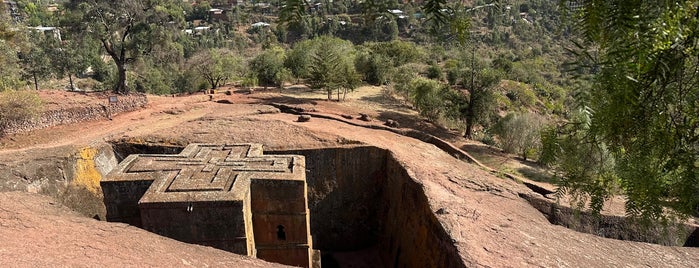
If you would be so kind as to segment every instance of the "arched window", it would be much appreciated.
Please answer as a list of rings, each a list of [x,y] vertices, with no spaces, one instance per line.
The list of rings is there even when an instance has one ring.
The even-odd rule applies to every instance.
[[[284,226],[282,225],[278,225],[277,228],[277,239],[280,240],[286,240],[286,235],[284,230]]]

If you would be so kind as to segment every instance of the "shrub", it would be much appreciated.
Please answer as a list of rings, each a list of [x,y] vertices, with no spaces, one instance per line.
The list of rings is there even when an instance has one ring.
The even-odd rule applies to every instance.
[[[190,70],[188,70],[178,75],[177,79],[174,82],[174,88],[177,93],[191,93],[195,92],[199,89],[199,85],[204,84],[206,88],[207,83],[201,79],[198,74]]]
[[[3,134],[6,128],[14,122],[19,122],[29,120],[38,116],[41,111],[41,100],[36,93],[28,91],[16,91],[12,90],[0,93],[0,134]]]
[[[510,153],[518,153],[526,160],[537,151],[541,144],[541,138],[540,134],[545,122],[544,118],[534,113],[524,113],[522,114],[509,114],[499,122],[495,128],[495,133],[499,138],[503,150]]]
[[[367,51],[362,51],[355,59],[355,68],[363,77],[367,83],[375,85],[381,85],[388,81],[389,75],[393,68],[392,62],[390,58],[381,54],[377,54]]]
[[[249,64],[249,69],[256,74],[259,83],[266,86],[271,85],[278,86],[278,73],[283,71],[284,67],[285,52],[282,48],[274,47],[264,51],[256,56]]]
[[[421,114],[422,115],[433,121],[439,118],[442,106],[442,101],[439,97],[440,84],[436,81],[424,78],[415,78],[410,83],[410,96],[412,101]]]
[[[430,65],[427,70],[427,77],[430,79],[441,81],[443,78],[443,74],[442,70],[438,65],[434,64],[435,65]]]

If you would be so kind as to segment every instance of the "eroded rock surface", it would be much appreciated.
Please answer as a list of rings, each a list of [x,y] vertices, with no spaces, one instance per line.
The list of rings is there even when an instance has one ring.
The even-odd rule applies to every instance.
[[[0,197],[0,236],[3,240],[0,244],[0,257],[4,266],[21,267],[149,267],[286,267],[280,265],[249,258],[209,247],[183,243],[175,240],[159,236],[141,229],[124,224],[99,221],[82,216],[44,196],[23,192],[1,192]]]

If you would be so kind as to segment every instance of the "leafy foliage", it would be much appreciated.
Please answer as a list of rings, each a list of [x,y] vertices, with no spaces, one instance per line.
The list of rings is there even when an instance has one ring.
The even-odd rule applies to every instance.
[[[485,127],[489,126],[495,116],[496,104],[493,88],[499,83],[500,79],[499,73],[491,69],[483,69],[478,71],[473,70],[464,75],[464,78],[462,79],[463,87],[469,90],[468,106],[462,112],[462,116],[466,121],[465,137],[471,138],[473,134],[473,127],[477,124]]]
[[[113,91],[120,93],[128,93],[129,89],[127,85],[127,65],[134,62],[143,55],[148,53],[154,45],[170,40],[171,28],[183,23],[183,11],[171,0],[146,1],[128,0],[122,1],[86,0],[71,0],[66,6],[68,10],[68,17],[74,20],[63,22],[75,32],[83,32],[88,33],[94,38],[100,41],[104,49],[117,66],[118,79]]]
[[[31,79],[34,83],[34,87],[37,91],[39,89],[38,80],[42,80],[48,77],[51,74],[49,58],[50,60],[49,54],[45,51],[44,46],[38,45],[33,46],[29,46],[27,50],[21,52],[19,56],[23,71],[21,76],[25,79]],[[44,43],[46,38],[42,38],[44,42],[40,41],[38,43]],[[38,36],[39,40],[42,40],[41,36]]]
[[[243,72],[243,63],[241,58],[230,50],[218,48],[220,49],[205,49],[195,54],[192,58],[188,59],[188,65],[195,70],[208,82],[213,90],[224,83],[229,79],[241,76]]]
[[[274,47],[264,51],[249,62],[249,68],[255,75],[260,83],[264,85],[274,85],[279,86],[282,81],[278,81],[279,75],[277,74],[284,71],[285,52],[282,48]]]
[[[580,141],[561,148],[566,149],[562,156],[573,153],[598,164],[589,166],[595,170],[583,172],[578,166],[566,165],[566,158],[561,159],[562,170],[567,170],[563,182],[569,189],[589,195],[592,200],[599,200],[608,196],[610,186],[619,187],[627,197],[627,212],[642,219],[667,219],[666,207],[680,214],[699,214],[699,109],[699,29],[699,6],[693,1],[585,1],[581,12],[573,14],[578,26],[577,30],[584,39],[584,50],[578,52],[582,62],[592,63],[590,73],[594,74],[594,85],[583,105],[590,115],[589,128],[584,133],[570,133],[561,139]],[[597,211],[602,207],[594,206]]]
[[[546,121],[539,115],[529,112],[525,113],[511,113],[499,121],[495,128],[495,133],[498,137],[501,145],[506,152],[513,153],[518,153],[522,158],[526,160],[535,153],[540,146],[541,138],[540,132]]]
[[[312,55],[309,81],[312,88],[321,88],[326,90],[328,94],[328,99],[331,99],[331,95],[334,90],[338,90],[338,101],[339,99],[340,90],[344,90],[345,96],[347,91],[355,88],[359,82],[359,77],[355,69],[354,62],[354,55],[355,53],[353,45],[347,41],[335,38],[324,37],[313,40],[319,44]]]

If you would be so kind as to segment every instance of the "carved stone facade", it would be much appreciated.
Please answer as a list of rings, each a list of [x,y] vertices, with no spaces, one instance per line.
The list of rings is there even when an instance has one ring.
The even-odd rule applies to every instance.
[[[101,182],[107,213],[107,220],[132,224],[153,232],[185,242],[205,245],[278,263],[306,267],[319,266],[319,255],[314,258],[310,233],[304,156],[284,155],[265,156],[259,144],[216,145],[212,144],[190,144],[180,154],[172,155],[142,154],[130,155]]]

